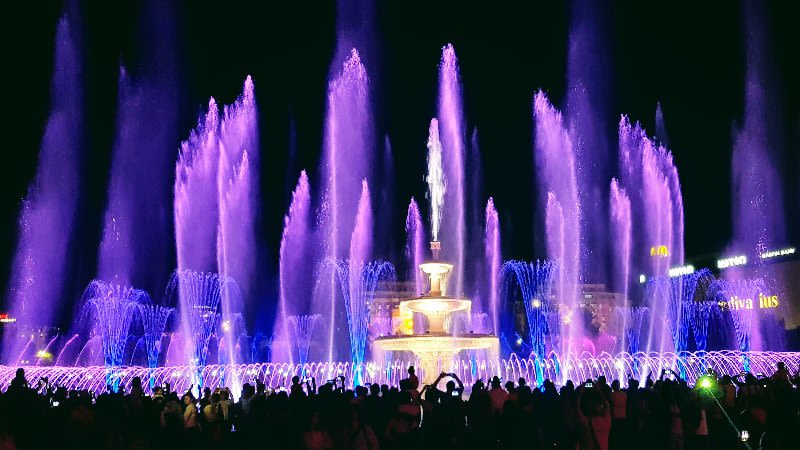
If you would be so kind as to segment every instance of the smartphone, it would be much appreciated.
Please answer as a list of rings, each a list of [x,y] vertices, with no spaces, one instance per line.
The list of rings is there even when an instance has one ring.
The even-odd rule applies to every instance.
[[[458,391],[454,391],[450,394],[454,397],[458,397],[459,396],[459,392]]]
[[[742,442],[745,442],[749,440],[749,431],[747,430],[742,430],[740,436]]]
[[[591,388],[593,387],[593,383],[591,382],[587,382],[586,384],[585,382],[585,387],[587,388]]]
[[[58,401],[52,401],[52,406],[54,407],[58,407],[60,404],[60,402]]]

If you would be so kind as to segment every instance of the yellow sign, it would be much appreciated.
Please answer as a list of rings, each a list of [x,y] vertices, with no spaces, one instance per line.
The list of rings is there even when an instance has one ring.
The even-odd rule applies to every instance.
[[[660,246],[655,246],[651,247],[650,252],[651,257],[668,257],[669,253],[668,248],[664,245],[658,245]]]
[[[721,310],[730,310],[737,311],[742,310],[765,309],[773,309],[779,306],[778,295],[773,295],[769,296],[759,292],[757,308],[753,299],[741,299],[737,296],[731,296],[729,301],[721,301],[717,303]]]

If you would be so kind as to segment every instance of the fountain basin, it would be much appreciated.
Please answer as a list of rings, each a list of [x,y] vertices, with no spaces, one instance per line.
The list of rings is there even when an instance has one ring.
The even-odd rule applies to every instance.
[[[428,332],[436,334],[444,334],[444,320],[447,315],[457,312],[464,311],[469,312],[471,305],[471,301],[467,299],[452,298],[436,296],[428,296],[405,300],[400,302],[400,308],[413,312],[425,315],[428,319]]]
[[[373,345],[384,351],[411,351],[419,360],[419,364],[422,370],[422,381],[426,384],[431,383],[443,369],[439,363],[447,364],[462,350],[471,350],[488,349],[496,358],[499,351],[499,341],[496,336],[485,334],[473,334],[457,336],[441,333],[427,333],[423,335],[412,335],[388,336],[377,338],[373,341]]]

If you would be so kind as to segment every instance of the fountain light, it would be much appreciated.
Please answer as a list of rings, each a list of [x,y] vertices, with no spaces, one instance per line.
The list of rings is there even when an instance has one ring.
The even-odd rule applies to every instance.
[[[229,320],[226,320],[222,322],[221,327],[222,325],[222,330],[227,333],[228,331],[229,333],[231,329],[231,325]]]
[[[639,277],[639,283],[642,284],[646,283],[647,279],[646,275],[642,274],[640,274]]]

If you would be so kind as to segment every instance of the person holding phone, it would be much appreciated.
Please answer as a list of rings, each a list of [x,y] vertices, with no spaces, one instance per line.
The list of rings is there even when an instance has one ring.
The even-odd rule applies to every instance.
[[[508,398],[508,393],[502,386],[500,377],[494,376],[491,381],[491,387],[488,392],[489,398],[490,398],[491,410],[494,415],[499,415],[501,414],[505,403]]]
[[[594,386],[590,379],[578,389],[577,402],[577,408],[578,422],[580,426],[580,437],[579,444],[581,449],[604,450],[609,450],[609,438],[611,427],[611,411],[607,400],[601,390]]]

